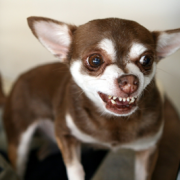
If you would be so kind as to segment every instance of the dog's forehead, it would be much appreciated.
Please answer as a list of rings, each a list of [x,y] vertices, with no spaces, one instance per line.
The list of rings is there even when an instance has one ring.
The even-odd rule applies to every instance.
[[[83,25],[79,26],[74,36],[72,45],[73,47],[73,54],[72,54],[74,59],[78,58],[84,53],[96,48],[105,48],[104,50],[109,51],[107,52],[112,53],[112,49],[114,49],[116,59],[120,60],[121,58],[126,56],[130,51],[131,48],[134,51],[141,49],[142,51],[143,47],[147,47],[154,48],[154,40],[152,34],[145,28],[136,22],[128,20],[126,20],[115,18],[110,18],[108,19],[93,20]],[[130,52],[133,54],[135,53]]]

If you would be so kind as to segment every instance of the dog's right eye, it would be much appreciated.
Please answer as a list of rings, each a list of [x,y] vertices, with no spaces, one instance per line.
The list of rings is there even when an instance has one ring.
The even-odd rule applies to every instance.
[[[152,63],[152,57],[150,56],[144,55],[146,56],[142,56],[139,62],[140,62],[142,66],[147,67],[151,65]]]
[[[103,64],[103,62],[104,62],[102,57],[100,56],[102,55],[94,54],[90,56],[89,56],[87,60],[89,65],[94,68],[97,68]]]

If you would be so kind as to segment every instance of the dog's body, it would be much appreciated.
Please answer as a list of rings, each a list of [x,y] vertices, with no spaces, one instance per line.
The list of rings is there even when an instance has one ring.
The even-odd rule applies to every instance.
[[[50,64],[38,67],[22,75],[15,84],[8,99],[4,115],[4,122],[7,133],[9,145],[9,156],[13,164],[17,169],[18,172],[22,177],[24,169],[31,138],[36,129],[39,128],[43,130],[49,139],[57,143],[62,153],[66,167],[69,180],[84,180],[84,172],[80,162],[80,142],[90,143],[113,149],[124,148],[130,148],[137,151],[135,180],[146,180],[150,179],[157,157],[157,150],[158,144],[163,132],[164,124],[164,101],[169,102],[161,93],[157,87],[154,76],[157,62],[162,58],[176,51],[180,46],[180,29],[163,32],[150,32],[140,25],[132,21],[117,19],[108,19],[92,21],[79,27],[72,26],[49,19],[33,17],[29,19],[29,24],[34,34],[46,48],[61,59],[66,65],[59,63]]]

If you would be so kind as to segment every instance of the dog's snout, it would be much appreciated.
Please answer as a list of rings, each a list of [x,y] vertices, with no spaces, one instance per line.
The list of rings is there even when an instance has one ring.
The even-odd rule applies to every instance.
[[[121,90],[125,93],[129,95],[133,93],[137,90],[139,85],[139,81],[137,77],[133,75],[124,75],[118,78],[118,83]]]

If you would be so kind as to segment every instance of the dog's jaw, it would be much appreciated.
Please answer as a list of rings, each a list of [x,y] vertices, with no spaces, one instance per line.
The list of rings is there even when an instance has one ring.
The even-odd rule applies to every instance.
[[[137,97],[129,97],[125,98],[113,96],[107,95],[100,92],[98,92],[98,93],[100,97],[104,103],[104,108],[105,106],[106,110],[112,113],[117,116],[126,116],[132,114],[137,108]]]

